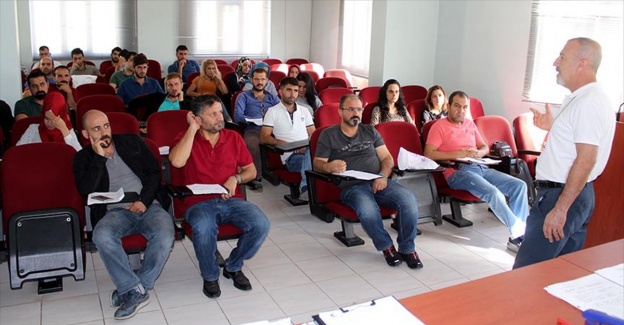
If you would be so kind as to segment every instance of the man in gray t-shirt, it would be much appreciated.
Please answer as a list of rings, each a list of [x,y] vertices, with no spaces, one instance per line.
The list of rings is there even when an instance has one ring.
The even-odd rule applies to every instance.
[[[373,241],[377,250],[382,251],[387,263],[391,266],[398,266],[404,260],[410,269],[424,267],[415,250],[414,242],[417,230],[418,204],[413,193],[394,181],[388,179],[392,172],[394,161],[379,133],[371,125],[360,125],[363,109],[361,100],[357,95],[350,94],[342,97],[340,102],[339,113],[342,119],[340,124],[328,128],[320,134],[313,163],[314,170],[323,173],[338,173],[350,170],[379,174],[380,177],[370,181],[342,181],[340,185],[342,202],[354,210],[359,218],[363,228]],[[397,241],[399,248],[398,253],[389,234],[384,228],[379,209],[379,204],[397,211],[398,236]]]

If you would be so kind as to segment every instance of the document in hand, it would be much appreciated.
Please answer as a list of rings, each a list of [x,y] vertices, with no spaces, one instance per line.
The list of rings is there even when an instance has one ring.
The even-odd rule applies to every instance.
[[[398,167],[400,170],[404,170],[408,169],[413,170],[426,170],[430,169],[432,170],[438,168],[439,166],[436,162],[426,157],[409,151],[401,147],[397,158],[398,162]]]
[[[226,189],[222,186],[218,184],[194,184],[190,185],[186,185],[195,195],[204,194],[226,194],[228,193]]]
[[[418,325],[424,325],[424,323],[411,313],[400,303],[394,297],[390,296],[345,308],[341,308],[334,311],[321,313],[317,316],[313,316],[314,320],[319,324],[332,325],[349,325],[354,324],[363,325],[368,324],[372,325],[385,324]]]
[[[118,191],[114,192],[94,192],[89,194],[88,197],[87,205],[102,204],[116,203],[121,201],[124,197],[124,192],[122,187]]]
[[[361,180],[371,180],[382,177],[381,176],[381,175],[358,171],[352,170],[348,170],[341,173],[332,173],[335,175],[348,178],[353,178]]]
[[[464,162],[485,165],[496,165],[500,163],[501,162],[500,160],[496,160],[489,158],[474,158],[466,157],[464,158],[459,158],[455,159],[455,160]]]

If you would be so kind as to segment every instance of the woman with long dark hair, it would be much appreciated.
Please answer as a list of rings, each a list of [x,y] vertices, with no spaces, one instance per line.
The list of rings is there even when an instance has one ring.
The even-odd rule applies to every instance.
[[[429,88],[425,102],[426,108],[423,112],[421,119],[423,125],[429,121],[438,119],[447,116],[447,111],[448,101],[446,97],[444,89],[440,85],[435,85]]]
[[[375,125],[383,122],[394,121],[403,121],[415,124],[408,112],[400,88],[400,83],[394,79],[388,79],[380,89],[377,103],[378,105],[373,109],[370,124]]]
[[[299,105],[307,108],[314,117],[314,111],[319,108],[322,104],[319,98],[315,93],[314,82],[312,78],[307,72],[302,72],[297,75],[297,79],[299,84],[299,96],[296,102],[298,106]]]

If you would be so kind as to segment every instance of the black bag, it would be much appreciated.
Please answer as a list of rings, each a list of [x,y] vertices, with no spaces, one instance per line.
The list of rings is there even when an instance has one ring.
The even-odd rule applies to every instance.
[[[523,159],[517,158],[511,160],[510,175],[522,180],[526,183],[527,186],[528,202],[531,207],[535,201],[536,193],[532,177],[531,177],[527,163]]]
[[[503,141],[496,141],[492,146],[490,153],[492,156],[503,157],[508,157],[513,158],[513,156],[512,151],[510,146],[507,142]]]

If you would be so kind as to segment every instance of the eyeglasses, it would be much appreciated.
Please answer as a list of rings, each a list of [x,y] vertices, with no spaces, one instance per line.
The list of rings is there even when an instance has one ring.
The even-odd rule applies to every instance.
[[[359,113],[363,112],[364,108],[362,107],[349,107],[347,108],[341,108],[341,110],[346,111],[348,111],[352,113],[358,112]]]

